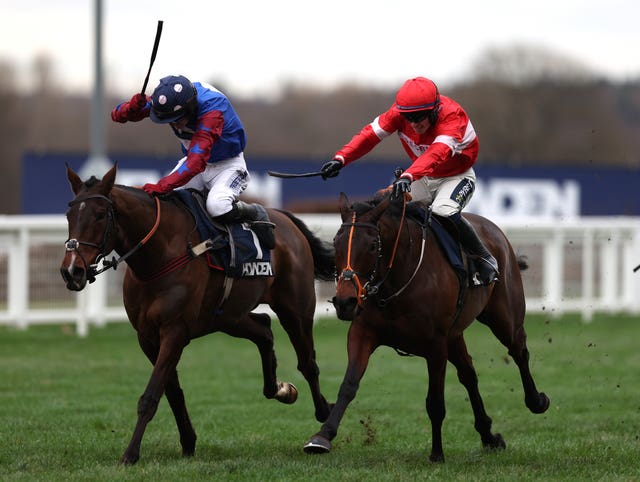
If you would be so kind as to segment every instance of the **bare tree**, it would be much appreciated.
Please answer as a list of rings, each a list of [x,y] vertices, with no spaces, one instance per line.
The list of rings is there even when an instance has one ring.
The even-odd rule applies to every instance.
[[[566,55],[553,51],[541,46],[525,44],[516,44],[503,47],[490,47],[476,59],[471,68],[467,79],[474,81],[487,81],[520,85],[525,85],[545,81],[577,83],[587,81],[593,81],[597,76],[593,70],[582,63]]]

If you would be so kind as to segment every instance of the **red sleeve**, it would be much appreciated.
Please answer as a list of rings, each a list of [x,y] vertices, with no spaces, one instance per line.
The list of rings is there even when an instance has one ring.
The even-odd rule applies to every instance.
[[[426,176],[431,176],[436,169],[443,163],[452,158],[452,152],[450,147],[443,143],[437,142],[431,145],[423,154],[421,154],[403,174],[409,174],[412,176],[412,180],[417,180]]]
[[[112,110],[111,115],[113,121],[121,123],[124,123],[128,121],[137,122],[149,117],[151,105],[150,106],[149,97],[147,97],[147,103],[141,110],[132,105],[130,101],[123,102],[119,104]]]
[[[198,124],[190,143],[187,153],[187,159],[178,170],[161,179],[158,183],[163,192],[168,192],[187,183],[192,178],[196,175],[204,171],[211,154],[211,151],[216,141],[220,138],[224,123],[224,119],[221,111],[211,111],[206,113],[198,119]]]
[[[368,153],[385,138],[397,130],[394,120],[392,109],[375,118],[371,123],[367,125],[333,156],[338,159],[346,165],[362,157]]]

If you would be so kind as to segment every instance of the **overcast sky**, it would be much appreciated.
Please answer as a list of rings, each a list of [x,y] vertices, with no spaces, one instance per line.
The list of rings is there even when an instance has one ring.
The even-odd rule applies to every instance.
[[[316,3],[303,0],[237,0],[224,2],[211,0],[102,0],[104,26],[103,51],[107,89],[126,96],[140,89],[145,77],[158,19],[164,21],[163,34],[148,93],[163,75],[182,74],[194,80],[219,80],[241,95],[272,93],[284,80],[330,87],[350,80],[368,86],[397,87],[408,77],[424,74],[441,84],[463,79],[474,59],[488,48],[524,44],[546,48],[582,63],[615,81],[640,77],[640,0],[540,0],[523,2],[516,0],[459,0],[455,2],[420,0],[324,0]],[[63,89],[89,91],[93,82],[94,13],[96,0],[0,0],[0,61],[15,63],[24,86],[30,86],[30,67],[36,55],[48,55],[54,62],[56,76]]]

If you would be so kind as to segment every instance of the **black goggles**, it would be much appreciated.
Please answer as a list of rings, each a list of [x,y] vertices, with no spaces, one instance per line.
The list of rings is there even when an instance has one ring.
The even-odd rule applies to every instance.
[[[401,114],[408,122],[413,123],[417,123],[421,122],[427,118],[433,110],[420,110],[422,111],[405,112],[401,112]]]

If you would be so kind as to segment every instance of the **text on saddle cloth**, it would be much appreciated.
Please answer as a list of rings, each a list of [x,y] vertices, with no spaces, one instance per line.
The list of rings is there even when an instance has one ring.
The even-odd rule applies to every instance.
[[[207,240],[205,247],[200,249],[205,250],[209,266],[213,269],[222,270],[229,276],[236,278],[263,276],[273,276],[270,250],[262,245],[256,234],[244,223],[236,223],[229,225],[214,223],[204,207],[204,197],[200,192],[188,189],[177,189],[173,193],[187,208],[194,217],[201,240]],[[202,252],[194,250],[196,255]]]

